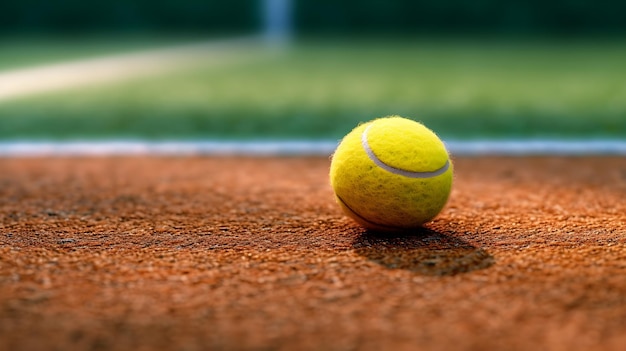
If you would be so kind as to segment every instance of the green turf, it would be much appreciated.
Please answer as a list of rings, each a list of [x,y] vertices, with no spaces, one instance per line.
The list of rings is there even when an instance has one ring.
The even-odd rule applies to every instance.
[[[54,36],[44,37],[40,36],[0,37],[0,72],[12,69],[25,68],[37,65],[64,62],[72,60],[91,58],[106,55],[131,52],[148,49],[158,48],[197,40],[197,36],[189,35],[152,36],[138,34],[134,35],[116,36],[104,35],[96,36],[92,35],[86,36]]]
[[[161,76],[120,84],[78,89],[0,104],[0,138],[144,138],[157,139],[222,138],[339,138],[360,122],[384,115],[399,114],[422,121],[445,138],[580,137],[626,137],[626,44],[618,41],[573,43],[556,42],[410,41],[386,43],[361,41],[357,43],[332,42],[308,42],[299,44],[272,59],[262,59],[227,65],[206,64]]]

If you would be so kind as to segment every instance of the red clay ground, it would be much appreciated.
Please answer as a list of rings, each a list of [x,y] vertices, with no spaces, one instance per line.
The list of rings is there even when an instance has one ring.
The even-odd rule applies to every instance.
[[[327,180],[329,160],[325,158],[108,158],[0,159],[0,350],[322,350],[625,350],[626,344],[626,160],[622,158],[457,158],[455,187],[447,207],[426,229],[401,235],[383,236],[364,231],[343,215],[334,201]]]

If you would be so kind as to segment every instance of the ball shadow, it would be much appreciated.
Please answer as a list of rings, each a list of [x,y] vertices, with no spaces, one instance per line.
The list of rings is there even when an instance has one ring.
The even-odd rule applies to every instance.
[[[364,231],[353,243],[354,252],[388,269],[401,269],[424,275],[435,276],[450,276],[488,268],[495,263],[495,258],[486,251],[458,238],[425,228],[399,233],[384,233],[372,231]]]

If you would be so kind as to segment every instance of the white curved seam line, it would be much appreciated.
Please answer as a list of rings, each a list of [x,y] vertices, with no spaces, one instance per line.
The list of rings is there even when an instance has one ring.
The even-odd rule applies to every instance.
[[[401,169],[390,166],[386,164],[377,157],[371,149],[367,140],[367,134],[372,125],[371,125],[366,128],[361,137],[362,145],[366,152],[369,158],[378,166],[391,173],[411,178],[427,178],[434,177],[440,175],[444,173],[448,170],[450,164],[448,159],[442,167],[434,171],[430,172],[414,172]]]

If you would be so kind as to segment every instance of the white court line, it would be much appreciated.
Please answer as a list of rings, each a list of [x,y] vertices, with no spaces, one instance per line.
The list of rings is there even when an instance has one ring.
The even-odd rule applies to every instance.
[[[256,58],[261,52],[255,51],[253,56],[247,51],[252,47],[260,48],[263,41],[258,37],[242,37],[234,39],[215,40],[191,44],[141,51],[133,53],[121,54],[78,60],[27,68],[4,71],[0,71],[0,102],[36,94],[83,86],[89,84],[111,82],[163,72],[195,63],[205,63],[211,60],[218,62],[233,62],[237,60]]]
[[[38,157],[61,156],[129,156],[145,155],[166,156],[216,155],[267,156],[331,156],[339,141],[327,140],[256,141],[171,141],[111,140],[101,141],[33,142],[29,141],[0,142],[0,157]],[[444,142],[452,156],[471,156],[494,155],[512,156],[545,155],[583,156],[588,155],[626,155],[626,140],[509,140],[505,141],[489,140],[459,141],[449,140]]]
[[[454,155],[468,156],[493,155],[508,155],[512,156],[517,155],[523,156],[528,155],[569,155],[574,156],[578,155],[582,156],[587,155],[626,155],[626,139],[595,139],[567,140],[545,140],[535,139],[525,140],[522,139],[518,140],[486,140],[464,141],[446,141],[445,143],[448,149]]]

